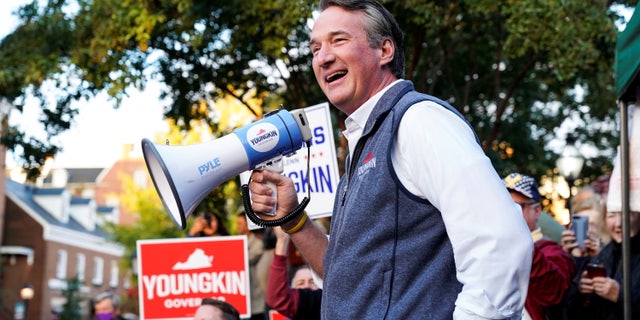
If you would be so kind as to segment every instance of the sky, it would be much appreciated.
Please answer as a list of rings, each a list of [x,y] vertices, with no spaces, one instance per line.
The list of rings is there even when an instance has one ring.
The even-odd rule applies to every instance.
[[[121,157],[124,144],[133,144],[136,152],[140,152],[140,143],[143,138],[153,138],[158,132],[166,132],[168,128],[162,117],[162,102],[158,99],[159,84],[152,83],[144,92],[132,91],[129,97],[123,101],[119,109],[115,110],[113,102],[109,101],[106,94],[101,94],[97,98],[74,105],[79,111],[71,128],[56,138],[64,150],[55,157],[53,167],[108,167]],[[41,110],[35,100],[28,100],[23,113],[14,110],[9,117],[10,124],[21,128],[28,134],[44,140],[46,136],[38,121]],[[26,0],[0,0],[0,40],[15,29],[19,20],[11,14],[21,5],[31,2]],[[14,167],[17,163],[10,153],[7,157],[7,167]]]

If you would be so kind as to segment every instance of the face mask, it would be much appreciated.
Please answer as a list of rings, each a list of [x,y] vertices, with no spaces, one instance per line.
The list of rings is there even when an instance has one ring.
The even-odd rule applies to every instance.
[[[96,320],[112,320],[112,313],[110,312],[106,312],[108,313],[100,313],[96,314]]]

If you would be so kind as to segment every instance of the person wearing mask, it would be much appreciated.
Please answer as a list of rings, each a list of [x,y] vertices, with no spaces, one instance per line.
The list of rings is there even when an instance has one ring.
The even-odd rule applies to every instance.
[[[322,0],[310,36],[313,69],[318,83],[332,105],[347,115],[345,135],[350,149],[345,172],[337,188],[329,237],[301,211],[282,226],[306,261],[322,280],[321,319],[493,319],[520,319],[528,285],[532,254],[532,241],[526,225],[470,126],[458,111],[443,100],[414,91],[412,82],[404,80],[404,58],[403,35],[395,19],[379,2],[372,0]],[[264,220],[281,219],[299,205],[293,181],[284,175],[265,170],[252,172],[250,185],[253,212],[270,212],[277,203],[277,216],[259,215]],[[276,184],[277,198],[263,182]]]
[[[237,309],[230,304],[224,301],[216,299],[210,298],[204,298],[196,311],[194,316],[194,320],[240,320],[239,311],[238,313]]]
[[[94,304],[93,308],[95,313],[95,320],[124,320],[125,318],[121,316],[120,301],[119,296],[110,291],[105,291],[97,296],[94,300]]]
[[[570,255],[556,242],[543,235],[542,230],[536,225],[542,211],[540,202],[541,198],[538,185],[534,178],[518,173],[512,173],[504,178],[505,185],[513,200],[522,210],[522,215],[528,226],[534,243],[532,264],[528,292],[525,304],[525,315],[523,319],[539,320],[556,319],[561,319],[563,315],[564,302],[563,298],[570,286],[572,280],[576,273],[576,266]]]
[[[322,293],[314,282],[310,268],[305,265],[298,266],[295,271],[289,285],[288,282],[288,265],[287,261],[289,244],[289,236],[279,227],[273,228],[277,239],[274,251],[274,257],[270,268],[266,298],[267,305],[281,314],[293,320],[309,320],[320,319],[320,308]]]

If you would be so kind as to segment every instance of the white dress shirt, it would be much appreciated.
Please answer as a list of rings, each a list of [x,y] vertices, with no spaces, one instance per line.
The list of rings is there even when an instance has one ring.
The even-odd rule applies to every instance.
[[[520,319],[527,292],[533,247],[531,237],[519,207],[513,202],[500,178],[479,145],[471,128],[455,114],[444,107],[429,101],[424,101],[414,105],[405,114],[400,123],[396,142],[392,151],[392,163],[401,183],[412,193],[420,198],[427,199],[441,212],[453,248],[458,280],[464,285],[457,298],[454,319]],[[370,99],[347,118],[344,134],[348,141],[350,154],[352,154],[373,108],[383,94],[392,84]]]

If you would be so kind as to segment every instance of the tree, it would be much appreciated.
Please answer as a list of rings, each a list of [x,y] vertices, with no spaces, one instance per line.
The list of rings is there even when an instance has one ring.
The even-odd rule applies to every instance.
[[[199,108],[200,102],[231,95],[244,102],[257,97],[262,104],[245,107],[259,117],[262,111],[275,108],[280,101],[289,109],[315,104],[325,99],[314,81],[307,48],[309,24],[316,0],[276,0],[254,1],[226,0],[100,1],[78,0],[75,7],[62,0],[50,0],[45,8],[38,11],[36,1],[21,11],[23,25],[0,44],[0,62],[4,65],[27,66],[11,77],[0,77],[0,96],[18,104],[29,91],[44,99],[43,84],[49,82],[65,90],[59,93],[55,108],[49,108],[47,123],[53,123],[52,133],[68,124],[74,113],[70,102],[105,90],[118,101],[129,87],[141,88],[152,78],[167,84],[163,97],[171,98],[164,115],[187,129],[192,120],[202,119],[216,125],[209,115],[211,110]],[[552,169],[558,153],[550,147],[550,142],[565,131],[573,131],[579,142],[591,145],[601,153],[587,161],[585,173],[592,178],[608,170],[617,139],[612,67],[617,33],[615,23],[621,18],[611,8],[612,4],[635,5],[638,1],[541,1],[511,0],[500,2],[485,0],[431,1],[425,0],[383,1],[404,29],[408,78],[414,82],[418,90],[443,98],[457,107],[474,126],[485,150],[500,173],[518,169],[539,177]],[[2,140],[10,147],[29,144],[27,137],[12,132],[15,139]],[[28,47],[42,45],[24,58],[10,54],[12,49]],[[49,144],[35,144],[34,153],[40,155],[57,152],[57,148],[47,149]],[[37,169],[37,156],[33,155],[25,161]],[[334,110],[337,124],[345,117]]]
[[[514,170],[520,170],[539,177],[553,168],[557,153],[549,148],[549,142],[562,134],[562,130],[572,130],[582,144],[590,144],[602,151],[598,157],[587,160],[586,175],[594,177],[609,169],[613,149],[617,141],[617,133],[614,125],[616,113],[612,71],[617,31],[614,24],[620,17],[611,8],[612,2],[552,1],[537,2],[514,0],[503,2],[473,0],[448,2],[420,1],[388,2],[405,30],[415,30],[407,33],[407,73],[419,90],[433,94],[453,103],[473,125],[482,141],[483,147],[501,174]],[[632,4],[636,1],[618,2]]]
[[[306,22],[311,13],[311,0],[285,1],[281,0],[259,1],[220,0],[214,1],[181,0],[153,1],[79,0],[75,1],[50,0],[40,9],[36,0],[19,11],[23,24],[0,44],[0,64],[6,66],[36,66],[15,72],[7,71],[4,78],[0,75],[0,97],[12,102],[17,109],[21,110],[26,94],[36,94],[48,116],[43,122],[55,124],[47,133],[52,136],[67,128],[77,112],[72,106],[73,101],[89,98],[102,91],[108,92],[117,104],[131,87],[142,89],[150,79],[158,79],[168,85],[161,98],[170,98],[166,116],[187,129],[192,120],[206,119],[213,128],[217,124],[209,117],[211,109],[205,111],[198,107],[202,101],[211,101],[226,95],[233,95],[259,118],[264,109],[274,109],[278,104],[251,106],[248,101],[257,98],[261,101],[272,101],[266,96],[281,89],[285,80],[300,83],[313,83],[308,76],[308,59],[300,49],[300,44],[306,36]],[[2,141],[9,149],[23,156],[30,180],[35,178],[46,157],[54,154],[61,148],[45,142],[34,140],[14,128]],[[308,97],[320,97],[319,90],[314,86],[299,86],[298,90],[287,92],[289,108],[299,107]],[[47,86],[62,89],[56,92],[56,107],[49,106]],[[18,48],[28,48],[33,46],[46,48],[21,56],[16,54]],[[282,61],[290,68],[279,68],[275,61]],[[38,31],[46,30],[40,38]],[[289,74],[285,79],[281,73]]]
[[[80,292],[81,281],[77,277],[73,278],[67,279],[66,284],[66,288],[62,290],[65,301],[60,317],[61,320],[71,320],[80,319],[82,315]]]

